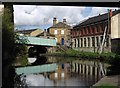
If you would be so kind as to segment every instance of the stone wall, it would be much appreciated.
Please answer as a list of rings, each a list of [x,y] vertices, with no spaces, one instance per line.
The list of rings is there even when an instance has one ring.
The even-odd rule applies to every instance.
[[[72,48],[75,50],[83,52],[93,52],[97,53],[101,51],[99,49],[95,47],[96,48]],[[103,51],[104,53],[108,53],[111,52],[111,48],[105,48],[104,46]]]
[[[46,47],[47,49],[47,53],[55,53],[56,51],[56,46],[52,47]]]
[[[65,28],[51,28],[49,29],[49,33],[56,35],[55,36],[56,39],[57,37],[57,43],[60,43],[60,45],[63,37],[64,39],[64,41],[68,40],[67,39],[68,30]],[[64,34],[61,34],[61,30],[64,30]],[[57,34],[54,33],[55,30],[57,30]],[[64,44],[68,44],[65,42],[64,42]]]

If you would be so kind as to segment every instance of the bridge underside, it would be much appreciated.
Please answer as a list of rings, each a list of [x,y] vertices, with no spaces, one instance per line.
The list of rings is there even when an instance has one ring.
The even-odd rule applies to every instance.
[[[98,1],[96,2],[92,0],[88,0],[78,1],[80,0],[73,1],[69,0],[65,1],[65,0],[64,1],[56,0],[46,0],[48,1],[40,0],[17,0],[19,1],[13,0],[12,1],[6,0],[1,0],[2,4],[7,4],[7,3],[15,5],[44,5],[59,6],[104,6],[102,5],[111,1],[107,0],[106,1],[104,0],[104,2],[102,1]],[[111,2],[113,3],[111,4],[107,4],[103,7],[113,6],[114,7],[118,7],[119,6],[119,2],[118,4],[119,0],[115,1],[117,0],[115,0]],[[101,3],[98,3],[99,2]]]

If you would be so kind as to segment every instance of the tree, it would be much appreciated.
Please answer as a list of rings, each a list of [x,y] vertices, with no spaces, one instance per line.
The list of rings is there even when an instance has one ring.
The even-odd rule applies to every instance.
[[[18,57],[26,57],[23,59],[27,59],[27,51],[26,47],[24,43],[24,40],[20,40],[19,37],[15,34],[14,29],[14,24],[11,22],[12,16],[10,13],[10,10],[8,8],[4,8],[2,12],[2,72],[3,78],[2,82],[3,84],[1,85],[6,86],[14,86],[14,77],[16,74],[15,75],[15,70],[13,66],[12,65]],[[19,45],[14,42],[17,40],[17,39],[23,42],[23,44]]]

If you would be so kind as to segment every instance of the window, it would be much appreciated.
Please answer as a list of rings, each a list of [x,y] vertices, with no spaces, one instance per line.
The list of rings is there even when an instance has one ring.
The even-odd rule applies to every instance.
[[[74,39],[75,43],[75,48],[76,46],[76,39]]]
[[[94,26],[95,25],[92,25],[92,29],[93,35],[95,33]]]
[[[86,38],[84,38],[84,45],[86,48]]]
[[[96,24],[97,32],[99,32],[98,24]]]
[[[64,72],[62,72],[61,75],[61,77],[64,77]]]
[[[101,30],[103,33],[103,23],[99,24],[101,25]]]
[[[55,28],[54,33],[55,34],[57,34],[57,30]]]
[[[64,34],[64,30],[61,30],[61,34]]]
[[[88,26],[88,33],[90,33],[90,26]]]
[[[101,43],[102,45],[103,37],[103,36],[101,36]]]
[[[85,26],[84,28],[85,34],[87,34]]]
[[[78,48],[80,43],[79,42],[80,42],[79,39],[78,37],[78,46]]]
[[[97,46],[99,46],[99,40],[97,36],[96,38]]]
[[[55,38],[55,39],[57,43],[57,38]]]
[[[83,30],[81,28],[81,35],[83,35]]]
[[[96,37],[92,37],[92,46],[95,46],[95,41],[94,38]]]
[[[88,47],[90,47],[90,38],[88,36]]]
[[[57,72],[56,74],[55,72],[55,78],[59,77],[58,76]]]
[[[83,42],[83,39],[81,37],[81,47],[83,47],[83,43],[82,45]]]

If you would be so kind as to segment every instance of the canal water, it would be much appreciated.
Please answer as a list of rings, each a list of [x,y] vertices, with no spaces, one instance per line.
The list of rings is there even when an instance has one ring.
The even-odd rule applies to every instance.
[[[33,62],[31,63],[29,62],[28,66],[24,67],[17,67],[16,73],[19,75],[15,76],[20,78],[19,83],[18,80],[15,80],[15,86],[19,86],[19,85],[23,86],[27,86],[28,88],[32,86],[55,86],[53,87],[60,86],[73,86],[80,87],[89,88],[103,77],[103,75],[107,73],[107,67],[108,65],[101,63],[103,64],[93,61],[79,60],[74,58],[66,57],[68,58],[62,57],[52,57],[48,56],[50,57],[40,57],[36,59],[37,58],[29,58],[29,61]],[[15,79],[17,79],[16,77]]]

